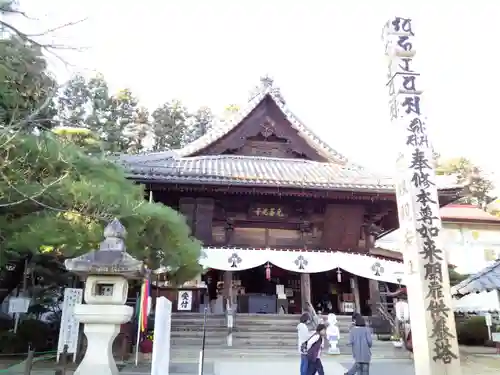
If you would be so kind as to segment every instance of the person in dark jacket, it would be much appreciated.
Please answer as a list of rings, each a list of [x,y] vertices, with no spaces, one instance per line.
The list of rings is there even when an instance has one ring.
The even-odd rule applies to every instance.
[[[356,312],[355,311],[352,315],[352,325],[355,326],[356,319],[359,318],[357,317],[362,315]]]
[[[367,327],[364,318],[360,315],[355,316],[355,326],[351,329],[348,343],[352,348],[352,352],[354,363],[350,370],[344,374],[346,375],[369,375],[369,366],[371,359],[371,353],[372,341],[371,330]]]
[[[215,313],[215,309],[218,292],[217,287],[217,281],[218,280],[213,277],[215,275],[211,275],[213,276],[208,277],[208,283],[207,287],[208,291],[209,309],[211,313]]]
[[[319,375],[324,375],[324,371],[322,363],[320,357],[322,349],[324,345],[324,338],[326,335],[326,325],[322,324],[318,324],[316,329],[316,333],[307,341],[307,357],[308,361],[307,368],[307,375],[315,375],[316,373]]]

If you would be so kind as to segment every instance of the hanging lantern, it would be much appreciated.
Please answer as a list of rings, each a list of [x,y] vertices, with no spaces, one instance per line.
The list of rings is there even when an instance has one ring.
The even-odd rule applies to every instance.
[[[342,270],[341,272],[340,268],[337,268],[337,281],[340,283],[342,280],[342,275],[341,277]]]
[[[271,279],[271,266],[268,261],[265,267],[265,276],[268,281],[272,280]]]

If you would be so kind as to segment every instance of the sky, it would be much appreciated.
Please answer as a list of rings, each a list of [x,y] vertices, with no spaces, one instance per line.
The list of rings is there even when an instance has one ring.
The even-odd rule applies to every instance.
[[[261,76],[268,74],[279,87],[290,109],[308,126],[334,148],[355,162],[377,172],[393,173],[399,141],[389,120],[388,95],[385,87],[387,66],[381,34],[384,23],[393,16],[412,17],[417,41],[417,65],[425,91],[422,107],[435,148],[444,157],[466,156],[483,168],[500,188],[500,170],[496,155],[500,131],[498,116],[500,89],[500,55],[498,51],[500,28],[496,25],[500,11],[500,2],[489,0],[394,1],[390,0],[237,0],[182,0],[99,0],[20,0],[21,7],[38,21],[16,20],[26,30],[41,30],[86,17],[87,21],[55,33],[52,38],[58,42],[85,49],[63,53],[64,58],[73,65],[64,67],[54,59],[53,69],[62,82],[77,71],[86,74],[103,73],[113,89],[129,88],[150,108],[174,98],[181,99],[190,109],[205,105],[220,113],[228,104],[243,104]]]

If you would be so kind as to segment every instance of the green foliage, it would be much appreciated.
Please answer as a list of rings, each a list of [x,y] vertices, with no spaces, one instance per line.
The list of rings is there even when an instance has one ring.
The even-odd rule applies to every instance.
[[[94,249],[102,238],[103,225],[114,217],[121,219],[128,230],[127,244],[131,253],[140,256],[145,248],[154,252],[161,251],[161,257],[175,265],[181,265],[193,256],[197,258],[200,248],[197,241],[190,239],[188,229],[182,216],[165,205],[149,203],[144,200],[145,193],[142,187],[127,180],[122,169],[112,162],[83,154],[76,146],[62,144],[56,137],[48,134],[18,136],[11,139],[6,147],[0,149],[0,203],[6,205],[0,218],[4,248],[14,252],[41,250],[42,245],[69,256]],[[0,141],[5,139],[8,135],[0,133]],[[29,227],[29,236],[25,231]]]
[[[57,348],[58,332],[58,327],[55,325],[48,324],[38,320],[27,319],[21,322],[18,327],[17,333],[10,331],[5,331],[0,334],[0,354],[15,354],[26,353],[30,344],[37,351],[45,351],[54,350]]]
[[[461,157],[442,161],[437,159],[436,175],[455,175],[457,178],[457,183],[465,185],[465,196],[459,201],[466,204],[473,204],[485,209],[487,204],[489,204],[494,198],[490,196],[490,194],[494,187],[493,183],[488,179],[483,176],[483,173],[479,167],[475,165],[468,159]]]
[[[110,95],[108,85],[102,75],[97,75],[88,80],[78,75],[72,78],[68,84],[60,94],[58,100],[59,118],[63,126],[88,129],[101,143],[102,149],[108,153],[138,152],[144,149],[144,140],[150,131],[149,115],[146,109],[139,106],[137,99],[129,89],[122,90],[114,95]]]
[[[84,128],[78,128],[59,127],[52,130],[58,137],[59,141],[65,144],[69,145],[73,144],[81,148],[85,153],[95,155],[99,155],[103,153],[103,149],[102,142],[97,136],[88,129]]]
[[[137,99],[133,96],[131,90],[125,89],[120,91],[109,99],[109,103],[106,120],[103,124],[103,130],[106,149],[109,153],[127,152],[130,147],[131,139],[130,128],[134,124],[137,111],[138,103]]]
[[[138,153],[150,149],[154,151],[162,151],[180,148],[205,134],[212,126],[214,116],[209,108],[203,107],[192,113],[178,100],[173,100],[165,103],[154,110],[151,115],[145,107],[140,106],[137,99],[130,90],[126,89],[120,91],[114,95],[110,94],[109,88],[103,76],[98,74],[90,79],[78,75],[73,77],[59,95],[58,100],[58,117],[62,126],[72,128],[86,128],[99,139],[102,149],[108,153]]]
[[[58,116],[61,122],[60,126],[79,127],[87,127],[86,123],[88,108],[91,104],[90,102],[91,98],[91,92],[84,77],[76,74],[68,83],[60,93],[58,97]]]
[[[138,107],[135,113],[134,120],[129,126],[127,132],[128,130],[129,139],[127,152],[130,153],[135,154],[146,150],[146,146],[145,142],[146,138],[151,132],[151,125],[149,119],[149,112],[147,108],[143,107]]]
[[[481,316],[473,316],[465,319],[457,323],[457,336],[459,344],[464,345],[478,346],[482,346],[486,344],[489,340],[487,327],[485,323],[485,318]]]
[[[46,62],[40,48],[31,45],[17,36],[13,36],[7,39],[0,39],[0,84],[0,122],[8,125],[30,129],[36,127],[41,129],[50,128],[54,125],[52,119],[55,114],[55,110],[51,98],[57,90],[56,82],[46,71]]]
[[[32,124],[53,123],[49,113],[44,112],[44,120],[37,117],[45,108],[48,91],[42,91],[47,74],[45,63],[37,48],[15,44],[13,49],[0,49],[0,61],[12,62],[25,58],[19,54],[31,52],[36,58],[32,58],[33,68],[21,63],[3,64],[3,77],[22,77],[28,73],[34,75],[27,81],[9,81],[0,88],[0,106],[3,110],[3,118],[11,124],[0,129],[0,266],[10,263],[17,269],[23,269],[24,259],[29,259],[39,275],[45,270],[51,272],[43,277],[56,283],[64,283],[54,275],[62,271],[40,263],[44,256],[52,257],[59,264],[58,256],[71,257],[97,248],[102,238],[104,225],[115,217],[121,219],[129,234],[126,240],[128,252],[141,259],[146,259],[153,268],[161,262],[174,268],[187,268],[186,275],[191,276],[200,269],[197,263],[200,250],[200,243],[192,238],[183,217],[169,207],[146,202],[144,188],[129,181],[121,167],[103,157],[100,151],[103,139],[108,151],[126,151],[132,137],[128,131],[137,119],[147,124],[148,115],[142,108],[138,109],[137,101],[128,89],[110,97],[106,82],[100,75],[88,81],[76,76],[58,99],[59,121],[77,126],[58,128],[51,132],[31,132]],[[20,282],[21,272],[11,278],[10,285],[2,287],[1,300]],[[20,126],[26,123],[28,118],[30,127]],[[140,137],[135,137],[135,148]]]
[[[18,5],[18,1],[12,0],[0,0],[0,13],[3,14],[10,12],[16,9]]]
[[[171,149],[177,149],[182,147],[187,133],[187,122],[188,114],[187,109],[183,106],[181,102],[177,100],[173,100],[164,104],[156,109],[152,114],[152,130],[154,138],[153,149],[155,151],[163,151]]]
[[[41,51],[47,48],[7,25],[13,37],[0,40],[0,130],[0,266],[9,264],[13,270],[6,272],[9,285],[0,285],[0,301],[18,285],[23,274],[25,260],[41,290],[32,290],[38,299],[37,308],[49,308],[44,298],[58,287],[67,283],[67,276],[60,265],[63,260],[97,248],[102,239],[104,226],[115,217],[119,218],[127,229],[126,245],[129,252],[137,258],[146,260],[151,268],[161,263],[178,271],[177,278],[191,278],[201,270],[197,262],[200,252],[200,243],[191,236],[183,216],[174,210],[161,204],[145,202],[145,188],[128,180],[122,168],[104,156],[117,152],[138,152],[144,149],[144,140],[151,131],[150,116],[130,90],[125,89],[112,96],[102,74],[88,79],[76,75],[60,92],[55,101],[56,85],[47,70],[47,63]],[[185,123],[187,113],[179,103],[171,114],[175,124],[178,116]],[[0,3],[0,12],[12,11],[13,3]],[[33,131],[52,127],[56,123],[61,124],[53,132]],[[41,310],[32,313],[41,314]]]
[[[185,143],[189,143],[197,139],[207,133],[211,129],[213,125],[214,117],[211,110],[207,107],[201,107],[195,112],[190,116],[189,120],[190,124],[187,128],[184,141]]]
[[[448,268],[450,284],[452,286],[456,285],[470,276],[468,275],[461,274],[456,271],[455,271],[454,267],[450,266],[448,266]]]

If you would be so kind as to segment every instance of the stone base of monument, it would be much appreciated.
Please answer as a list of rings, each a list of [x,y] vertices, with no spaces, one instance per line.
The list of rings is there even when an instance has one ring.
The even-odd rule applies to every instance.
[[[120,331],[120,325],[129,321],[133,313],[133,308],[126,305],[100,305],[83,304],[75,306],[74,312],[75,316],[79,322],[84,324],[84,332],[87,338],[87,351],[81,363],[75,371],[74,375],[118,375],[119,371],[114,360],[112,353],[112,345],[114,340]]]

